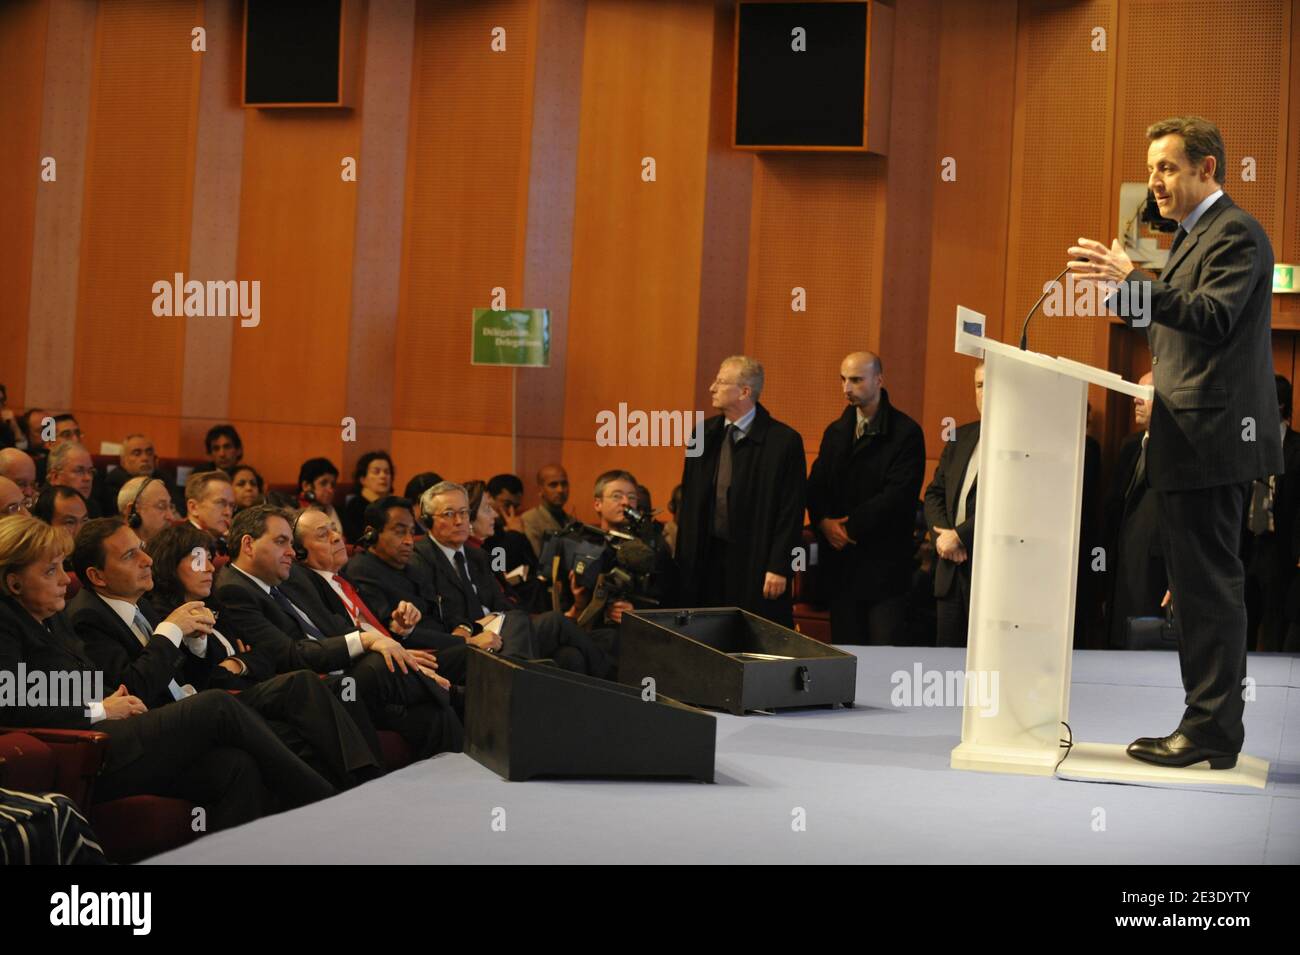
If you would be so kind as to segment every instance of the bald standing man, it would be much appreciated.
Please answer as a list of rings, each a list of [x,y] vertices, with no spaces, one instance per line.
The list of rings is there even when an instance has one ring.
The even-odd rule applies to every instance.
[[[846,355],[839,368],[840,389],[847,404],[842,414],[825,429],[808,481],[808,511],[820,542],[819,557],[824,593],[828,594],[833,642],[861,645],[898,645],[906,632],[906,595],[911,582],[914,526],[925,465],[924,435],[916,421],[890,403],[880,356],[865,350]]]

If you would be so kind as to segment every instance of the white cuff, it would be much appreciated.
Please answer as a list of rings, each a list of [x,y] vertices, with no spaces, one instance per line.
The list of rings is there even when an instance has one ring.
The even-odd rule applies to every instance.
[[[354,631],[346,635],[346,639],[350,658],[355,659],[363,654],[365,650],[360,631]]]
[[[186,649],[196,657],[202,659],[206,658],[207,650],[207,635],[199,633],[183,637],[183,641]]]
[[[93,724],[106,719],[106,713],[102,700],[88,703],[87,709],[89,721]]]
[[[177,624],[166,621],[162,621],[153,631],[155,635],[162,636],[170,641],[179,649],[181,645],[183,637],[183,633]]]

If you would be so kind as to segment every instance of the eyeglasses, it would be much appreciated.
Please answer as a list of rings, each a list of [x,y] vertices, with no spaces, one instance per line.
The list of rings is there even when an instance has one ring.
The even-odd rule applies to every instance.
[[[638,498],[636,493],[628,493],[620,491],[613,491],[606,494],[605,497],[614,502],[636,502]]]
[[[446,509],[435,513],[435,516],[450,521],[456,521],[467,520],[470,515],[470,511],[467,507],[458,509]]]
[[[26,510],[23,499],[7,505],[1,513],[7,516],[17,514]]]
[[[82,467],[76,467],[69,469],[71,474],[77,477],[86,477],[91,476],[95,473],[93,468],[89,468],[84,466]]]
[[[726,381],[719,378],[713,381],[712,386],[719,387],[730,387],[737,386],[738,383],[733,381]]]

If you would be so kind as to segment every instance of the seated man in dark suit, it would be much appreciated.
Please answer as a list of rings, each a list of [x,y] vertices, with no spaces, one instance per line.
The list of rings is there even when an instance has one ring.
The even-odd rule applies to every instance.
[[[344,709],[315,674],[304,669],[257,683],[245,676],[251,668],[219,634],[214,634],[215,616],[199,599],[178,604],[164,620],[145,595],[153,588],[152,560],[133,531],[119,517],[89,521],[76,538],[72,564],[85,585],[69,604],[66,613],[90,656],[104,673],[107,684],[127,686],[127,691],[155,709],[209,688],[241,690],[239,701],[264,717],[283,740],[334,785],[344,789],[376,774],[379,765],[378,744],[373,749]],[[192,563],[195,557],[188,553],[182,558]]]
[[[61,442],[51,450],[48,461],[47,482],[49,486],[69,487],[77,491],[86,502],[90,518],[102,516],[94,493],[96,474],[91,455],[85,447],[76,442]]]
[[[174,475],[169,477],[158,469],[158,460],[153,440],[140,432],[127,435],[123,440],[119,457],[119,466],[108,471],[99,483],[99,504],[104,517],[122,512],[118,505],[119,494],[123,486],[135,477],[154,477],[166,483],[170,495]]]
[[[0,518],[13,515],[26,513],[25,501],[22,491],[13,481],[6,477],[0,476]]]
[[[0,705],[0,725],[97,730],[110,736],[108,754],[95,786],[95,799],[103,802],[141,793],[188,799],[204,809],[209,831],[245,823],[273,811],[303,805],[332,795],[336,789],[289,750],[257,715],[224,691],[208,690],[154,712],[122,685],[106,696],[101,692],[35,705]],[[23,514],[0,519],[0,670],[16,683],[20,665],[31,671],[91,676],[99,669],[62,615],[69,576],[61,569],[71,543],[64,533]]]
[[[133,477],[121,486],[117,496],[115,512],[127,521],[140,539],[147,542],[172,523],[177,517],[169,488],[162,479],[150,475]]]
[[[468,497],[462,485],[444,481],[424,492],[420,504],[424,526],[430,527],[429,534],[414,545],[415,564],[439,595],[442,621],[452,634],[467,640],[482,632],[485,615],[504,614],[502,653],[508,656],[551,658],[561,668],[605,678],[613,671],[613,660],[566,615],[552,611],[531,620],[525,612],[512,609],[492,571],[489,556],[481,549],[466,545],[471,527]]]
[[[38,495],[32,510],[32,516],[61,529],[69,534],[70,539],[74,538],[81,528],[89,519],[87,503],[80,493],[71,487],[61,486],[46,486]]]
[[[468,644],[492,651],[500,650],[501,638],[488,630],[466,641],[447,632],[440,624],[438,595],[429,579],[411,566],[414,538],[420,534],[408,500],[390,495],[366,507],[360,549],[348,560],[341,537],[328,522],[328,516],[318,511],[305,511],[293,527],[316,589],[327,603],[354,619],[360,627],[370,626],[395,637],[406,646],[434,652],[439,674],[458,686],[465,686]],[[343,559],[341,571],[330,567]]]
[[[924,495],[926,522],[934,534],[936,556],[935,587],[937,626],[937,646],[966,647],[971,587],[971,556],[973,549],[980,421],[976,421],[958,427],[952,440],[946,440],[933,478]],[[982,412],[984,365],[980,361],[974,371],[976,413]]]
[[[244,451],[241,437],[232,424],[218,424],[209,429],[205,436],[205,449],[211,461],[211,470],[219,470],[232,477],[234,468],[242,460]]]
[[[19,488],[23,495],[25,509],[30,511],[34,505],[39,490],[36,478],[36,466],[31,456],[23,451],[14,448],[0,449],[0,475],[13,481]]]
[[[279,673],[305,668],[346,678],[337,682],[341,690],[364,702],[375,726],[400,732],[420,759],[443,751],[460,751],[463,728],[451,708],[447,682],[436,677],[436,661],[427,651],[408,649],[390,637],[355,627],[350,620],[330,614],[318,600],[306,601],[303,590],[290,597],[281,587],[295,569],[292,530],[288,513],[272,506],[258,505],[239,512],[230,531],[230,563],[218,573],[214,598],[231,632],[254,649],[270,655]],[[296,568],[301,575],[311,571]]]
[[[227,551],[227,538],[236,506],[233,486],[229,475],[220,470],[194,472],[187,480],[185,487],[186,509],[185,518],[195,527],[212,535],[217,544],[218,557],[224,557]]]
[[[1162,602],[1168,583],[1155,496],[1149,492],[1146,477],[1146,453],[1150,415],[1150,401],[1134,398],[1135,420],[1141,430],[1127,437],[1121,445],[1111,490],[1106,503],[1108,571],[1107,627],[1109,647],[1120,649],[1130,646],[1129,618],[1162,617]],[[1149,371],[1139,379],[1139,384],[1150,385],[1154,379]]]
[[[526,568],[527,579],[532,580],[536,571],[538,557],[527,535],[521,512],[524,487],[520,478],[513,474],[498,474],[489,479],[486,485],[486,493],[491,499],[496,518],[493,533],[482,541],[482,550],[488,554],[501,553],[504,558],[504,566],[507,572],[522,565]]]

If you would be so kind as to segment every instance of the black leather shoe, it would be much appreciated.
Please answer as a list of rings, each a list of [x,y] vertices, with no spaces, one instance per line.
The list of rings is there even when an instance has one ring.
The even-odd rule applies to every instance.
[[[1140,738],[1128,746],[1127,752],[1131,757],[1151,764],[1174,767],[1185,767],[1208,760],[1210,769],[1232,769],[1237,763],[1237,754],[1211,749],[1198,745],[1180,732],[1176,731],[1165,738]]]

